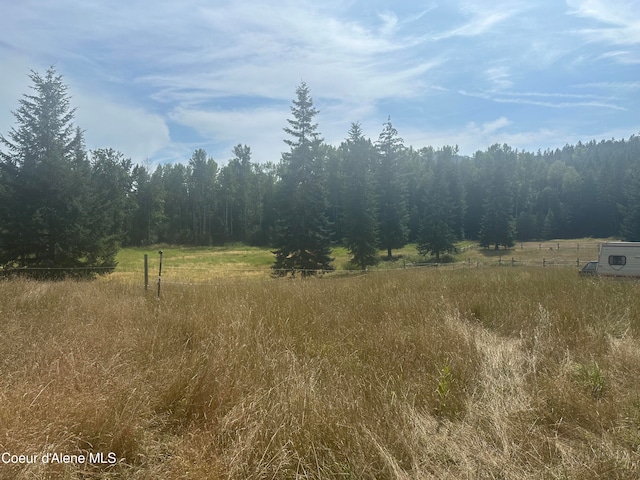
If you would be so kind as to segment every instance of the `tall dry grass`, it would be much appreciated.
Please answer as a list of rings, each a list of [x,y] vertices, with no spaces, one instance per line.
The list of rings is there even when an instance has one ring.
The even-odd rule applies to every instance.
[[[118,464],[0,464],[0,478],[260,479],[265,478],[413,479],[470,478],[638,478],[640,474],[640,347],[640,287],[635,283],[579,279],[574,271],[515,268],[482,268],[450,271],[430,269],[383,272],[340,278],[252,281],[224,286],[164,286],[161,300],[135,286],[115,281],[40,283],[25,281],[0,281],[0,451],[21,454],[115,452]]]

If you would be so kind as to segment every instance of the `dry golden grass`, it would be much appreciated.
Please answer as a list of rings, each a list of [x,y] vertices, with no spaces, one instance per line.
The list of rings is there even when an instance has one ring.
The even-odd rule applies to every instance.
[[[342,479],[577,478],[628,479],[640,477],[640,291],[637,283],[578,278],[574,269],[496,268],[416,269],[372,272],[358,276],[245,281],[214,285],[164,285],[160,301],[137,285],[116,281],[39,283],[21,280],[0,282],[0,453],[22,454],[115,452],[118,464],[0,464],[0,479],[82,478],[187,479],[337,478]]]
[[[500,264],[507,266],[513,265],[518,266],[539,266],[546,265],[550,267],[565,266],[581,266],[588,261],[597,260],[600,246],[604,241],[612,241],[612,239],[602,239],[584,238],[570,240],[564,239],[539,242],[518,242],[512,248],[495,250],[491,248],[474,248],[458,254],[457,261],[468,261],[485,265],[496,265]],[[468,245],[462,242],[461,246]]]

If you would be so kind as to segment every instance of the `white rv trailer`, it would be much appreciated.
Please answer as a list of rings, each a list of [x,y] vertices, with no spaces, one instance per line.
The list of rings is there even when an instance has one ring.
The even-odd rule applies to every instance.
[[[625,277],[636,277],[640,278],[640,242],[606,242],[601,245],[596,272],[600,276]]]

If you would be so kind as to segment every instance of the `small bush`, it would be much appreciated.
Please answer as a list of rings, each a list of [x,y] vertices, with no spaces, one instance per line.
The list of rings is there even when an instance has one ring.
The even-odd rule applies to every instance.
[[[585,387],[594,398],[599,399],[604,395],[606,386],[604,374],[603,373],[597,362],[594,361],[587,364],[576,364],[574,367],[574,376],[575,380]]]

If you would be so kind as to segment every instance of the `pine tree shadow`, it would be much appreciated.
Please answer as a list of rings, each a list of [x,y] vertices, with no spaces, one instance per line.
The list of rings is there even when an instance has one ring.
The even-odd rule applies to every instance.
[[[382,255],[378,257],[380,263],[381,262],[388,262],[386,263],[396,262],[401,260],[405,258],[405,254],[399,254],[395,255],[391,255],[393,256],[389,257],[386,255]]]
[[[499,250],[495,250],[495,247],[491,246],[492,247],[480,248],[477,249],[478,252],[485,257],[494,258],[498,258],[503,256],[508,255],[515,251],[515,247],[511,247],[507,248],[501,246]]]

